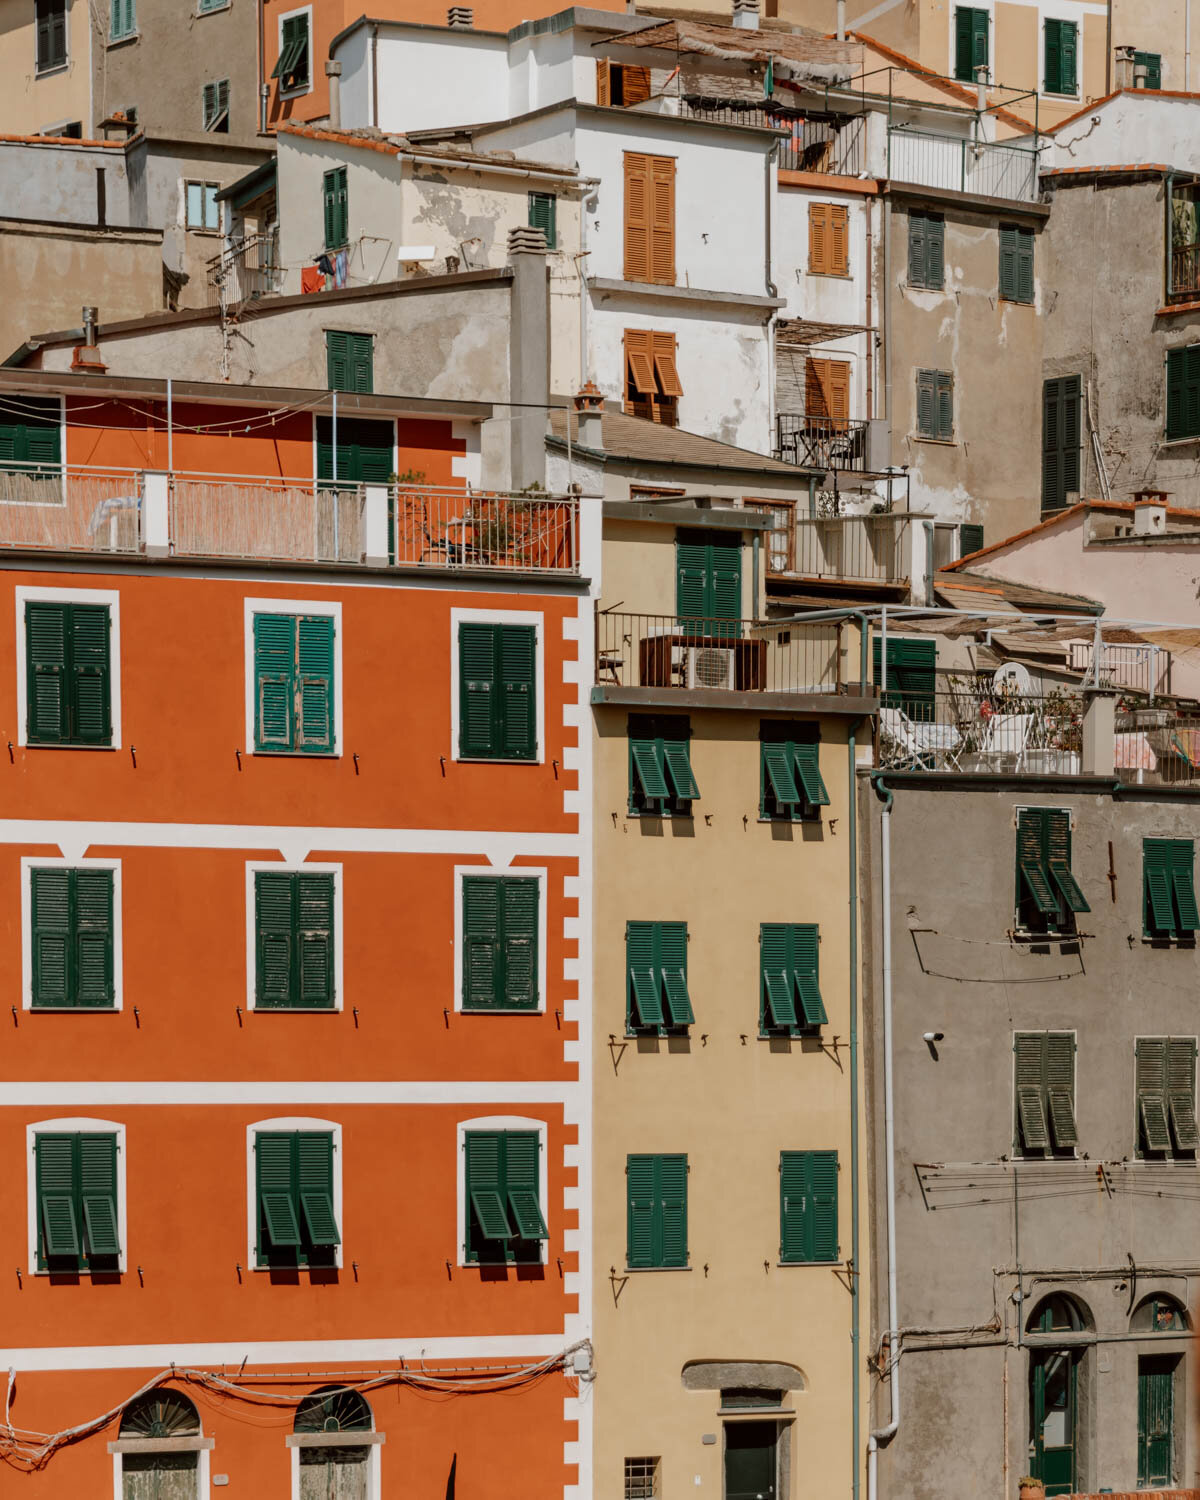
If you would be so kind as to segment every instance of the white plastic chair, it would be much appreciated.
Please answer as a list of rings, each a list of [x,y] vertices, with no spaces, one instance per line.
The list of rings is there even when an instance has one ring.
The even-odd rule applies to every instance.
[[[993,688],[998,694],[1013,693],[1024,695],[1031,695],[1033,691],[1033,683],[1031,675],[1023,664],[1016,662],[1007,662],[1000,666],[993,675]]]
[[[985,755],[1014,757],[1014,769],[1022,770],[1036,715],[1030,713],[1018,714],[997,714],[988,719],[981,742],[981,753]]]
[[[911,764],[915,767],[941,769],[944,762],[955,766],[962,739],[957,728],[951,724],[911,720],[901,709],[884,707],[880,711],[880,728],[885,735],[907,752]]]

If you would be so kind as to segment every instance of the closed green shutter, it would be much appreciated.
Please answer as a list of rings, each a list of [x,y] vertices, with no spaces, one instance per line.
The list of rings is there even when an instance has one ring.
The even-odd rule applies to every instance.
[[[942,441],[952,441],[954,433],[953,408],[953,378],[948,372],[937,372],[936,383],[936,436]]]
[[[306,874],[292,875],[295,910],[295,952],[298,957],[298,971],[294,979],[295,1004],[304,1009],[332,1008],[335,1000],[334,964],[334,876],[328,873]]]
[[[72,932],[69,870],[60,868],[35,868],[31,870],[32,971],[32,1003],[34,1007],[61,1007],[71,1004],[70,963]]]
[[[256,1006],[261,1008],[330,1009],[335,1003],[334,877],[331,873],[255,872],[256,962]]]
[[[989,15],[986,9],[958,6],[955,15],[955,76],[958,80],[974,84],[977,80],[975,68],[988,65],[988,39]]]
[[[700,634],[737,636],[740,632],[742,586],[740,534],[732,533],[712,539],[692,531],[680,531],[677,536],[676,552],[677,614],[680,630]],[[720,622],[719,631],[714,631],[714,622]]]
[[[999,231],[1000,262],[999,279],[999,295],[1001,299],[1021,303],[1032,303],[1034,299],[1034,237],[1031,230],[1011,225],[1001,225]]]
[[[113,875],[109,870],[78,869],[69,872],[74,888],[74,943],[73,1002],[81,1007],[106,1008],[114,1004],[114,942]]]
[[[368,334],[329,330],[326,333],[328,387],[336,390],[370,394],[373,390],[373,337]]]
[[[916,288],[942,290],[944,282],[944,217],[914,210],[909,213],[908,268],[908,284]]]
[[[34,868],[30,871],[32,942],[32,1006],[106,1008],[114,1003],[114,958],[113,877],[109,870]]]
[[[1182,348],[1169,350],[1167,356],[1167,411],[1166,436],[1169,441],[1200,436],[1200,343]]]
[[[340,250],[346,246],[348,239],[348,197],[347,168],[343,166],[326,171],[323,178],[323,212],[326,250]]]
[[[255,872],[256,921],[256,1005],[262,1007],[289,1007],[292,999],[292,975],[295,967],[292,877],[285,873]]]
[[[1064,508],[1069,494],[1078,494],[1081,488],[1080,471],[1080,448],[1082,383],[1079,374],[1045,381],[1043,385],[1042,502],[1043,513]]]
[[[463,1010],[536,1009],[538,1002],[539,885],[535,877],[485,877],[467,876],[463,882]]]
[[[545,235],[548,249],[556,249],[556,212],[557,200],[554,194],[531,191],[528,195],[528,222],[531,227],[541,229]]]
[[[536,1009],[538,1001],[538,962],[539,884],[535,878],[504,878],[502,887],[504,988],[503,1003],[509,1009]]]
[[[937,371],[919,370],[916,372],[917,396],[917,434],[922,437],[937,438]]]
[[[111,0],[110,39],[117,40],[130,36],[136,29],[135,0]]]
[[[1191,839],[1143,839],[1144,898],[1144,931],[1147,936],[1176,937],[1194,933],[1200,925],[1193,878],[1194,847]]]
[[[464,1010],[484,1010],[497,1008],[502,1002],[499,988],[500,964],[500,881],[491,877],[465,877],[463,881],[463,944],[462,965]]]
[[[4,410],[0,412],[0,472],[32,474],[43,478],[61,474],[62,430],[62,406],[57,398],[5,396]]]
[[[931,721],[935,715],[937,642],[889,638],[887,644],[887,681],[882,682],[881,659],[881,640],[877,635],[873,641],[873,681],[876,687],[882,687],[882,703],[888,707],[898,707],[912,720]]]
[[[462,623],[459,627],[460,757],[532,761],[537,757],[537,730],[536,633],[534,627]]]
[[[110,631],[110,615],[107,606],[71,606],[71,700],[73,712],[73,738],[77,743],[101,745],[111,742],[109,637]]]
[[[1160,90],[1162,85],[1161,74],[1161,54],[1140,51],[1134,51],[1134,64],[1135,70],[1140,67],[1146,67],[1146,78],[1144,88],[1152,90]]]
[[[60,744],[103,745],[111,743],[110,613],[108,607],[33,602],[26,603],[27,733],[30,744]]]
[[[352,487],[362,484],[388,484],[395,473],[395,426],[392,422],[339,417],[337,424],[336,486]],[[326,489],[335,482],[332,417],[317,418],[317,472],[319,485]]]
[[[326,330],[327,365],[327,385],[332,390],[350,390],[349,364],[346,333],[338,331]]]
[[[837,1151],[783,1151],[780,1156],[780,1261],[787,1263],[830,1263],[838,1259],[837,1181],[838,1160]]]
[[[296,748],[309,753],[331,753],[334,748],[334,619],[329,616],[302,616],[297,619],[297,657],[295,722],[297,727]]]
[[[49,1261],[63,1266],[68,1259],[78,1265],[83,1243],[78,1202],[77,1153],[78,1136],[72,1134],[38,1134],[35,1139],[35,1186],[38,1214],[38,1249],[37,1262],[39,1269],[46,1269]]]
[[[257,751],[292,750],[307,753],[331,753],[334,748],[334,620],[328,616],[296,616],[276,614],[254,615],[255,747]]]
[[[631,1268],[678,1268],[687,1266],[687,1156],[682,1154],[663,1155],[631,1155],[627,1157],[627,1265]]]
[[[537,1132],[512,1131],[508,1132],[467,1132],[464,1141],[464,1180],[467,1235],[463,1253],[469,1263],[533,1258],[539,1242],[549,1237],[540,1201],[540,1142]]]
[[[1074,95],[1077,91],[1077,28],[1074,22],[1047,20],[1044,24],[1044,93]]]
[[[984,537],[984,526],[975,524],[960,524],[959,529],[960,548],[959,546],[960,557],[965,557],[982,550],[985,544]]]

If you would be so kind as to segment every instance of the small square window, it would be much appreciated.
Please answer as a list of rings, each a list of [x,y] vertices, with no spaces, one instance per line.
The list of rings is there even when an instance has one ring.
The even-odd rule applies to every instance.
[[[661,1459],[656,1457],[626,1457],[624,1461],[624,1500],[659,1500],[660,1492],[659,1482]]]
[[[188,229],[215,231],[220,228],[220,207],[216,197],[220,184],[206,182],[188,181],[185,185],[186,209],[186,225]]]

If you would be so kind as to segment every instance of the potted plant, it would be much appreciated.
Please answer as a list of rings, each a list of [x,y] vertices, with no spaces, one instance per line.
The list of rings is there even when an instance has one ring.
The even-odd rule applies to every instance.
[[[1031,1476],[1024,1476],[1019,1479],[1019,1490],[1020,1500],[1044,1500],[1045,1492],[1044,1482],[1039,1478]]]

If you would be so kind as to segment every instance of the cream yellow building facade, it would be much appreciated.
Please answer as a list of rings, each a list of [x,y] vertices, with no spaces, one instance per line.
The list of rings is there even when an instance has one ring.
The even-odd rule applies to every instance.
[[[92,108],[92,57],[93,25],[89,6],[80,0],[67,0],[43,14],[42,25],[39,29],[35,0],[0,0],[0,75],[6,82],[0,94],[0,135],[54,134],[65,128],[78,126],[83,137],[91,136],[95,127]],[[96,27],[107,27],[108,4],[97,9]],[[105,31],[97,30],[98,45],[103,46]]]
[[[855,1346],[856,1310],[866,1311],[866,1213],[854,1213],[860,1062],[857,1052],[852,729],[861,754],[871,743],[856,631],[835,625],[796,632],[764,623],[767,516],[733,501],[605,501],[603,598],[597,622],[597,685],[593,692],[595,1036],[595,1281],[594,1494],[605,1497],[708,1496],[712,1500],[850,1495],[867,1446],[865,1420],[855,1426],[856,1354],[866,1412],[865,1341]],[[806,1026],[806,1005],[786,964],[777,978],[778,1013],[765,1003],[764,942],[785,929],[816,929],[814,978],[823,1019]],[[805,741],[806,788],[829,799],[805,804],[803,820],[763,817],[764,737],[777,758],[789,740]],[[694,779],[692,797],[653,803],[654,759],[640,753],[657,742],[667,790],[680,793],[680,754]],[[696,593],[714,557],[719,575],[714,593]],[[660,950],[646,948],[647,924],[660,924]],[[797,1024],[778,1025],[791,1004]]]

